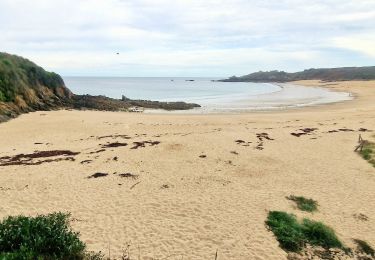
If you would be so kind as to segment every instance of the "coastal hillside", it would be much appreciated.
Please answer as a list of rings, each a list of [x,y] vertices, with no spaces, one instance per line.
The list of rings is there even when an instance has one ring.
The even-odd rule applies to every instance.
[[[123,96],[122,99],[115,99],[102,96],[80,95],[74,95],[65,85],[61,76],[53,72],[49,72],[27,59],[18,56],[0,52],[0,122],[13,118],[21,114],[39,110],[44,111],[64,108],[87,109],[113,111],[126,110],[133,106],[137,106],[147,108],[171,110],[184,110],[198,107],[200,105],[182,102],[163,102],[143,100],[132,100]]]
[[[71,91],[67,88],[66,88],[62,79],[58,74],[46,71],[41,67],[26,59],[18,56],[5,53],[0,53],[0,121],[17,115],[21,113],[39,110],[48,110],[62,106],[70,100],[73,95]]]
[[[284,82],[302,80],[311,80],[334,81],[341,81],[364,80],[375,80],[375,65],[370,67],[354,67],[332,68],[310,69],[305,70],[300,72],[290,73],[282,71],[271,71],[265,72],[261,71],[238,77],[234,76],[220,81],[227,82]]]

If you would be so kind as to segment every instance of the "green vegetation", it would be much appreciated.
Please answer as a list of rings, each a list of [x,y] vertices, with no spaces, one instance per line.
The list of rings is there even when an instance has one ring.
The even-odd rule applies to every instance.
[[[61,77],[55,73],[46,71],[32,62],[28,60],[18,56],[0,52],[0,122],[8,120],[17,116],[22,113],[38,110],[50,110],[62,107],[68,105],[70,101],[72,93],[65,86]]]
[[[372,156],[373,150],[370,148],[366,148],[364,149],[360,152],[362,156],[365,160],[370,160]]]
[[[319,80],[330,81],[365,80],[375,80],[375,66],[371,67],[347,67],[341,68],[319,69],[309,69],[299,72],[293,73],[289,73],[282,71],[274,71],[262,72],[262,71],[239,77],[234,76],[229,78],[221,81],[234,82],[284,82],[300,80]]]
[[[301,211],[313,212],[317,210],[318,202],[312,199],[308,199],[304,197],[300,196],[294,196],[292,195],[286,198],[293,201],[297,204],[298,209],[303,210]]]
[[[333,229],[327,226],[320,222],[314,221],[308,219],[304,219],[302,223],[303,232],[309,244],[321,246],[325,248],[342,248],[343,246],[342,244],[337,237]]]
[[[5,102],[6,101],[6,97],[5,96],[0,89],[0,102]]]
[[[282,248],[289,251],[297,252],[301,250],[304,245],[304,237],[301,226],[297,221],[294,215],[289,214],[284,212],[270,211],[266,223],[277,238]]]
[[[358,246],[358,250],[374,257],[375,257],[375,250],[365,241],[357,239],[354,239],[354,241],[357,245]]]
[[[370,142],[368,142],[364,144],[363,148],[359,153],[362,157],[362,158],[366,160],[375,167],[375,144]]]
[[[21,259],[29,260],[40,259],[98,259],[102,259],[102,254],[90,253],[85,251],[86,246],[79,238],[79,234],[71,230],[69,223],[70,214],[58,213],[54,213],[47,215],[41,215],[34,217],[27,217],[23,216],[9,217],[0,222],[0,259],[8,259],[12,260]]]
[[[294,215],[278,211],[270,211],[266,223],[270,229],[274,234],[279,242],[281,247],[285,250],[290,251],[297,252],[301,251],[305,244],[308,243],[312,245],[321,246],[325,248],[343,248],[343,245],[336,236],[334,231],[329,227],[320,222],[313,221],[305,218],[302,223],[298,222]]]
[[[23,95],[24,88],[36,88],[39,86],[44,86],[53,89],[59,87],[64,86],[64,83],[61,77],[57,74],[52,72],[48,72],[43,69],[32,62],[28,60],[21,57],[0,52],[0,101],[10,102],[14,102],[16,95]]]

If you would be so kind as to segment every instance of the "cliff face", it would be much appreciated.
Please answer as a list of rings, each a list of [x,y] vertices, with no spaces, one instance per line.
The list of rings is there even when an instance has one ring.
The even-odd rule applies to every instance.
[[[0,122],[23,113],[38,110],[48,110],[55,109],[69,103],[73,95],[71,91],[65,87],[63,80],[58,74],[46,71],[32,62],[21,57],[0,52]]]

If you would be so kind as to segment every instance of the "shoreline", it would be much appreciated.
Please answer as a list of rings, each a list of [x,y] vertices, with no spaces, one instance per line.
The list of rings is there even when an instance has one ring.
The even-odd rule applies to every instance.
[[[145,108],[143,112],[146,114],[156,114],[161,115],[165,114],[194,115],[203,115],[207,114],[214,115],[214,114],[221,115],[237,115],[252,113],[276,113],[285,111],[302,109],[316,107],[341,103],[354,99],[358,96],[343,89],[335,90],[331,90],[331,88],[327,88],[327,82],[313,81],[305,81],[281,83],[268,83],[276,86],[280,88],[279,90],[268,93],[254,95],[250,95],[247,99],[243,99],[235,101],[233,99],[230,103],[235,104],[242,101],[242,106],[253,105],[255,100],[260,97],[267,97],[260,102],[261,106],[251,107],[225,108],[221,107],[213,108],[208,108],[204,106],[196,108],[188,109],[168,110],[155,108]],[[340,98],[343,100],[328,101],[316,100],[312,97],[308,97],[304,103],[301,98],[297,99],[297,104],[295,98],[289,99],[295,103],[290,103],[283,101],[287,103],[266,107],[261,105],[268,99],[272,101],[272,96],[285,92],[285,90],[289,90],[291,95],[294,91],[290,91],[290,88],[300,88],[327,89],[332,92],[349,94],[350,99]],[[46,112],[51,111],[76,109],[68,107],[59,108],[48,110],[43,110],[31,111],[27,113],[30,113],[43,111]],[[95,111],[118,112],[127,112],[125,111],[114,111],[108,110],[86,109],[82,110],[78,109],[78,111],[85,111],[90,110]],[[1,123],[17,118],[17,116],[0,122]],[[172,103],[181,103],[190,104],[185,102],[169,102]],[[339,83],[338,82],[328,83],[330,85]],[[93,96],[95,98],[102,96]],[[157,103],[160,101],[151,101]],[[307,86],[303,84],[308,83]],[[324,99],[321,96],[320,99]],[[282,101],[276,101],[280,103]]]
[[[188,116],[223,116],[227,115],[234,116],[242,116],[252,114],[278,114],[296,112],[306,112],[319,110],[323,111],[331,107],[333,108],[337,106],[345,108],[351,108],[346,106],[359,100],[356,99],[362,99],[362,94],[349,91],[346,86],[340,86],[340,84],[349,84],[374,83],[375,86],[375,80],[371,81],[341,81],[329,82],[329,83],[318,80],[304,80],[302,81],[298,81],[283,83],[270,83],[276,85],[283,89],[284,88],[283,84],[290,84],[310,88],[324,88],[334,92],[348,93],[352,98],[348,100],[341,100],[332,102],[312,104],[313,105],[292,106],[279,108],[265,109],[246,109],[241,112],[236,111],[230,112],[198,113],[190,113],[195,109],[185,110],[172,110],[172,111],[160,109],[145,109],[146,113],[134,113],[138,115],[142,114],[145,115],[153,115]],[[94,112],[111,113],[121,113],[130,114],[126,111],[116,111],[88,109],[83,110],[71,108],[61,108],[63,109],[58,109],[46,111],[34,111],[22,114],[17,117],[0,123],[0,125],[18,118],[21,116],[40,112],[44,113],[60,111]],[[261,95],[267,95],[275,93],[275,92],[270,93],[260,94]],[[339,88],[333,88],[330,86],[336,86]],[[278,92],[283,90],[279,90]]]
[[[216,107],[218,108],[203,105],[199,108],[181,111],[167,111],[160,109],[147,109],[144,111],[148,114],[173,114],[188,115],[209,114],[211,115],[216,114],[223,115],[227,114],[232,115],[252,113],[265,113],[280,112],[292,110],[323,106],[350,101],[356,98],[356,96],[349,92],[342,90],[332,90],[323,86],[320,86],[320,81],[315,81],[314,85],[310,85],[296,84],[295,82],[279,83],[266,83],[268,84],[272,84],[279,87],[280,90],[272,92],[250,96],[236,101],[233,100],[229,103],[236,104],[241,103],[243,107]],[[301,92],[302,88],[308,89],[311,88],[321,91],[325,96],[316,97],[307,95],[309,93],[301,93],[302,97],[283,99],[283,94],[289,96],[284,92],[289,92],[290,96],[294,94],[293,88]],[[337,100],[328,100],[330,94],[334,95],[334,93],[341,93],[346,94],[349,96],[335,97],[330,97]],[[268,102],[272,103],[268,106],[263,105]],[[324,92],[321,90],[327,90],[330,92]],[[278,98],[274,98],[275,95],[280,97]],[[306,95],[305,99],[303,99],[303,95]],[[309,95],[313,95],[311,92]]]

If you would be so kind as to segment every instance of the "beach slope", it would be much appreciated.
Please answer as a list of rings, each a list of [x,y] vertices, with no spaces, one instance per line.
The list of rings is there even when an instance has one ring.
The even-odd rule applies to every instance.
[[[330,82],[304,81],[295,83],[307,86],[319,86],[352,93],[355,99],[347,102],[283,111],[249,113],[238,115],[163,115],[89,111],[54,111],[29,113],[0,125],[0,218],[17,214],[34,215],[59,211],[72,213],[74,227],[91,250],[101,251],[117,258],[129,244],[134,259],[214,259],[217,250],[219,259],[286,259],[287,253],[281,249],[273,233],[264,225],[269,211],[278,210],[320,221],[332,227],[340,239],[349,247],[354,247],[353,238],[362,239],[375,246],[375,168],[353,151],[360,134],[364,139],[375,141],[375,81]],[[320,205],[314,214],[298,210],[293,202],[284,198],[289,195],[304,196],[316,200]]]

